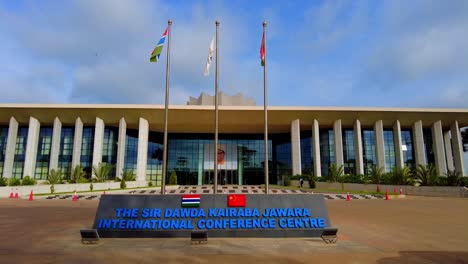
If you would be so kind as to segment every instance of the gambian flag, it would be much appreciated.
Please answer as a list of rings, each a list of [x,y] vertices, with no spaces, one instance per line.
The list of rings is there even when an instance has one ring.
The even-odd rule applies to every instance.
[[[228,195],[228,207],[245,207],[246,205],[246,195],[242,194],[236,194],[234,195]]]
[[[154,49],[152,53],[151,52],[150,62],[157,62],[159,59],[165,42],[168,31],[168,29],[167,27],[157,45]]]
[[[182,207],[199,207],[200,203],[200,195],[183,195],[182,198]]]
[[[263,34],[261,46],[260,50],[261,66],[265,66],[265,34]]]

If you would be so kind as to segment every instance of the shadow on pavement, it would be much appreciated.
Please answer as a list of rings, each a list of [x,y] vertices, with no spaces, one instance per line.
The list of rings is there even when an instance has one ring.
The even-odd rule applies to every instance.
[[[399,251],[399,257],[390,257],[380,259],[376,262],[380,264],[395,263],[456,263],[468,263],[468,251]]]

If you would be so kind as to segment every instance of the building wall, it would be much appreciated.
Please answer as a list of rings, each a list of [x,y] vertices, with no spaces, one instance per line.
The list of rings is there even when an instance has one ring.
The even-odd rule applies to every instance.
[[[447,144],[457,147],[461,145],[459,131],[460,123],[449,116],[447,120],[427,121],[426,115],[422,114],[412,119],[398,120],[399,129],[394,129],[395,119],[372,119],[360,118],[359,126],[355,125],[356,119],[337,115],[335,121],[317,118],[314,111],[306,111],[307,115],[299,113],[284,124],[285,128],[280,133],[278,128],[281,117],[270,114],[271,131],[269,138],[270,183],[280,183],[285,176],[292,176],[294,167],[303,174],[317,174],[316,164],[320,164],[320,175],[326,177],[329,173],[329,167],[337,162],[336,156],[340,156],[345,173],[353,174],[357,173],[358,149],[362,150],[363,170],[364,174],[369,174],[374,165],[378,165],[375,130],[376,126],[382,133],[379,145],[381,149],[380,156],[385,171],[389,172],[397,166],[397,151],[401,151],[403,165],[414,169],[418,163],[415,157],[419,157],[429,164],[436,164],[441,168],[466,168],[467,153],[458,154],[452,149],[449,153]],[[122,170],[132,170],[136,173],[140,169],[139,180],[153,181],[157,184],[161,183],[162,167],[162,134],[158,122],[163,117],[156,114],[152,117],[145,116],[148,132],[140,133],[138,124],[127,115],[134,109],[118,110],[111,119],[97,108],[85,115],[86,110],[71,113],[64,111],[64,116],[51,114],[35,117],[40,125],[36,142],[30,143],[28,137],[30,115],[19,116],[17,123],[9,121],[13,116],[3,116],[0,112],[0,172],[5,178],[31,176],[30,172],[24,172],[26,149],[37,156],[28,158],[35,161],[34,168],[36,178],[45,179],[49,170],[52,130],[56,117],[62,121],[57,168],[65,171],[65,177],[69,179],[73,160],[77,160],[86,170],[88,177],[92,177],[92,167],[97,159],[115,166],[108,178],[118,176],[116,170],[118,141],[122,138],[126,142],[123,152]],[[252,113],[251,118],[245,117],[240,121],[232,118],[233,122],[244,122],[232,129],[240,131],[236,133],[227,133],[221,126],[219,143],[225,155],[225,164],[220,164],[219,182],[234,184],[260,184],[264,183],[263,170],[264,162],[263,134],[254,129],[263,124],[255,119],[255,114],[262,114],[261,109]],[[213,179],[211,162],[214,158],[212,133],[180,131],[169,125],[168,157],[167,176],[176,171],[178,184],[210,184]],[[192,122],[192,120],[174,119],[174,112],[170,112],[170,122]],[[198,130],[205,129],[205,125],[193,123],[189,129]],[[117,121],[125,118],[128,129],[122,130]],[[79,151],[75,151],[76,134],[81,137]],[[188,116],[198,110],[182,109],[181,112]],[[13,161],[12,168],[5,170],[5,160]],[[95,147],[97,133],[100,138],[101,147]],[[140,144],[140,134],[147,138],[145,144]],[[355,140],[358,126],[362,140]],[[204,114],[200,113],[197,121],[204,122]],[[315,139],[313,129],[318,131],[318,140]],[[433,131],[437,132],[438,140],[434,140]],[[9,140],[9,134],[15,137],[15,141]],[[14,130],[16,126],[16,133],[9,133],[10,128]],[[7,141],[12,147],[7,152]],[[103,132],[96,133],[96,126]],[[438,150],[439,154],[434,156],[434,150]],[[32,107],[28,112],[36,113]],[[440,153],[445,153],[446,157],[441,157]],[[241,115],[240,110],[232,109]],[[293,131],[295,140],[292,146]],[[355,145],[360,142],[360,149]],[[415,147],[415,142],[422,143]],[[294,130],[290,125],[295,123]],[[399,144],[402,150],[396,149]],[[75,133],[78,128],[81,132]]]

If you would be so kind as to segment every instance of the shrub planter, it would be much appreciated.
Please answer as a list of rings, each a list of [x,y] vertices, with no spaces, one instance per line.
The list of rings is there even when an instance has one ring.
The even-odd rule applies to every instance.
[[[17,188],[20,196],[23,195],[29,195],[30,191],[32,191],[36,194],[50,194],[50,184],[36,184],[36,185],[24,186],[10,186],[0,187],[0,197],[8,197],[11,191],[16,192]],[[57,193],[78,191],[89,191],[90,183],[84,183],[70,184],[54,184],[54,192]],[[114,189],[120,189],[120,182],[108,181],[110,182],[97,183],[93,183],[93,190],[96,191]],[[129,181],[125,183],[128,188],[147,187],[147,181]]]

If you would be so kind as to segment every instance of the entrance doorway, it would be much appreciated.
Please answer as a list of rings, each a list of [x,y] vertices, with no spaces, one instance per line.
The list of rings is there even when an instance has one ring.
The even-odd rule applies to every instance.
[[[238,179],[238,174],[237,170],[233,170],[219,169],[218,172],[218,185],[237,185],[239,184]],[[206,170],[204,171],[203,180],[203,184],[214,184],[214,171],[212,170]]]

